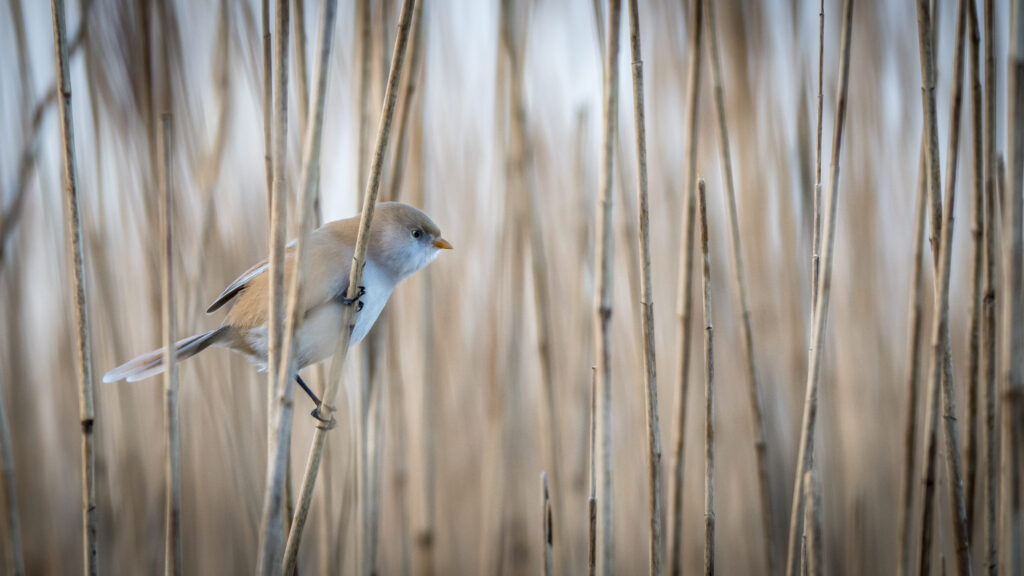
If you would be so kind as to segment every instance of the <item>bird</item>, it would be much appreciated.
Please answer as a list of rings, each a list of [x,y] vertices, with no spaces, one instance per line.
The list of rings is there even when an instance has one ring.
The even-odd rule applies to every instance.
[[[296,332],[295,346],[296,381],[316,405],[312,416],[317,417],[320,401],[298,374],[299,370],[332,356],[342,329],[343,307],[355,305],[357,310],[349,345],[358,344],[368,333],[384,308],[392,292],[399,283],[432,262],[441,251],[453,248],[432,219],[417,208],[401,202],[377,203],[369,234],[363,277],[355,298],[347,298],[350,273],[360,222],[359,216],[329,222],[311,232],[308,241],[307,271],[302,279],[300,307],[303,319]],[[177,360],[185,360],[211,347],[223,347],[244,355],[262,372],[267,369],[269,265],[266,259],[247,270],[225,288],[206,310],[208,316],[227,306],[227,314],[219,328],[176,341]],[[106,383],[121,381],[136,382],[164,372],[164,352],[163,348],[139,356],[107,372],[102,379]],[[284,273],[286,287],[295,271],[295,240],[286,246]]]

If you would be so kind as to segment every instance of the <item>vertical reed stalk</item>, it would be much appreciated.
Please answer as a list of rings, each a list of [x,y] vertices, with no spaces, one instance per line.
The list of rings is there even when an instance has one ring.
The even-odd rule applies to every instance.
[[[935,60],[938,11],[934,16],[930,14],[929,0],[918,0],[917,18],[919,34],[919,48],[922,72],[922,97],[924,120],[924,130],[928,141],[925,147],[927,168],[927,179],[929,190],[931,227],[929,239],[933,257],[933,263],[938,269],[939,243],[942,220],[941,212],[942,204],[939,156],[938,127],[936,97],[936,65]]]
[[[306,49],[307,42],[305,24],[305,0],[294,0],[294,43],[293,47],[296,65],[295,76],[297,95],[297,113],[300,142],[305,142],[305,131],[307,127],[309,99],[308,82],[309,83]]]
[[[501,38],[509,66],[509,107],[510,139],[508,152],[512,193],[520,209],[524,206],[528,228],[535,308],[538,359],[540,367],[540,384],[544,416],[543,427],[545,462],[551,473],[551,483],[560,506],[564,483],[561,471],[561,459],[559,423],[557,416],[552,346],[552,310],[549,287],[547,258],[541,221],[538,192],[533,180],[533,150],[527,126],[525,94],[523,89],[525,69],[523,58],[525,54],[524,45],[517,40],[525,35],[516,31],[511,1],[503,0]]]
[[[815,181],[813,203],[812,243],[811,282],[811,311],[815,310],[820,262],[821,204],[822,185],[821,180],[821,159],[823,115],[823,62],[824,40],[824,0],[820,0],[819,13],[818,79],[817,94],[815,168]]]
[[[820,490],[816,490],[817,480],[816,470],[813,468],[804,474],[805,524],[806,553],[804,557],[803,572],[809,576],[819,576],[822,572],[822,528],[821,511],[822,507]]]
[[[653,576],[660,576],[662,572],[663,556],[662,517],[662,475],[661,460],[662,456],[657,389],[653,288],[651,264],[650,224],[648,190],[645,107],[644,100],[643,63],[641,47],[638,4],[637,0],[628,1],[633,88],[634,115],[637,155],[637,197],[639,229],[638,241],[641,266],[641,318],[648,456],[649,524],[650,533],[649,550],[649,573]]]
[[[984,92],[985,152],[985,279],[984,314],[985,426],[985,533],[984,562],[985,572],[990,576],[996,576],[998,561],[997,503],[998,481],[996,422],[996,347],[996,261],[997,257],[996,234],[997,219],[996,160],[996,77],[994,47],[994,13],[993,0],[984,0],[985,82]]]
[[[930,564],[937,451],[940,395],[943,412],[942,416],[953,523],[958,573],[962,576],[970,572],[970,553],[968,542],[961,467],[955,416],[955,403],[949,333],[949,291],[954,215],[952,211],[955,204],[960,125],[962,104],[964,40],[966,29],[967,11],[966,0],[959,2],[955,39],[949,138],[947,153],[945,202],[940,249],[932,340],[932,354],[926,401],[924,464],[924,504],[922,514],[922,542],[920,564],[921,574],[928,574]]]
[[[269,0],[261,0],[261,9],[262,42],[263,56],[263,76],[262,93],[263,115],[264,149],[265,178],[268,213],[268,222],[272,209],[273,170],[272,157],[272,111],[273,107],[272,48],[270,25],[270,13]],[[273,402],[273,391],[268,389],[268,410]]]
[[[24,576],[25,573],[15,479],[15,473],[13,443],[9,426],[1,371],[0,373],[0,470],[2,486],[0,493],[0,504],[3,515],[3,529],[6,539],[5,546],[8,551],[8,564],[4,567],[16,576]]]
[[[920,365],[918,356],[921,344],[923,327],[924,241],[927,212],[927,182],[924,145],[927,136],[923,136],[919,159],[919,169],[915,211],[914,234],[914,250],[910,298],[908,306],[908,322],[909,330],[907,354],[907,410],[904,435],[904,448],[903,477],[899,526],[900,534],[898,575],[907,576],[911,570],[912,526],[911,517],[913,512],[915,477],[914,473],[917,427],[917,411],[919,391]]]
[[[773,519],[767,457],[767,449],[761,389],[758,379],[750,312],[742,253],[743,249],[738,213],[734,178],[724,96],[723,78],[718,40],[714,1],[706,0],[706,7],[711,56],[711,66],[721,162],[726,189],[731,253],[734,272],[733,276],[741,315],[742,338],[747,368],[747,389],[752,415],[753,445],[755,451],[761,516],[763,558],[766,574],[773,574],[775,570],[772,533]],[[816,176],[820,186],[821,90],[819,83],[818,154]],[[816,243],[814,262],[816,274],[818,256]]]
[[[807,376],[806,394],[794,486],[787,554],[786,575],[796,576],[799,555],[801,523],[803,514],[802,481],[805,473],[811,469],[815,426],[817,413],[817,399],[821,376],[831,288],[831,279],[835,246],[835,236],[839,189],[839,164],[846,114],[849,79],[853,0],[845,0],[843,10],[835,125],[834,129],[827,210],[823,224],[823,253],[824,261],[819,280],[818,295],[813,317],[812,338]]]
[[[1010,160],[1010,177],[1003,195],[1003,263],[1004,293],[1007,299],[1003,307],[1002,370],[1004,405],[1002,420],[1002,506],[1004,517],[1004,574],[1020,574],[1024,569],[1024,525],[1024,513],[1021,508],[1019,459],[1021,424],[1020,405],[1024,391],[1024,315],[1024,287],[1022,281],[1024,250],[1022,235],[1024,228],[1024,121],[1024,9],[1021,0],[1015,0],[1011,6],[1010,47],[1008,59],[1007,154]]]
[[[368,241],[368,233],[380,188],[382,169],[392,126],[409,33],[414,0],[403,0],[392,61],[375,149],[365,192],[362,212],[346,297],[355,298],[361,282]],[[304,474],[291,531],[288,538],[284,564],[286,573],[291,571],[297,556],[298,548],[310,506],[327,432],[331,427],[317,425]],[[342,317],[343,337],[339,338],[330,368],[326,387],[319,410],[322,417],[332,419],[343,366],[349,348],[351,332],[355,321],[355,306],[344,308]],[[323,54],[324,34],[322,30],[319,68],[326,66],[326,58]]]
[[[290,434],[290,397],[287,405],[278,406],[279,399],[291,386],[278,387],[278,372],[290,362],[282,357],[284,320],[285,313],[284,288],[287,191],[285,179],[287,146],[287,117],[289,10],[289,0],[277,0],[275,11],[274,66],[273,132],[272,151],[273,160],[272,173],[269,261],[268,345],[267,382],[269,399],[268,410],[268,439],[267,476],[260,527],[257,562],[257,573],[265,576],[276,572],[279,567],[283,541],[284,491]],[[280,429],[282,424],[287,425],[287,430]]]
[[[412,28],[410,36],[409,72],[406,76],[400,101],[402,105],[399,115],[394,149],[393,160],[390,172],[390,184],[387,196],[388,200],[395,201],[399,200],[405,170],[406,148],[406,136],[418,82],[417,78],[420,72],[423,50],[422,28],[423,2],[416,4],[414,8]]]
[[[308,269],[307,255],[314,200],[319,176],[320,153],[328,69],[326,65],[332,49],[336,1],[324,1],[314,81],[315,92],[311,103],[313,115],[307,119],[306,140],[304,144],[298,203],[300,231],[295,248],[295,262],[288,288],[287,314],[285,320],[282,353],[277,372],[272,374],[271,386],[277,393],[276,401],[277,409],[273,412],[270,460],[261,537],[261,573],[277,573],[281,567],[278,550],[284,543],[280,518],[284,484],[288,465],[293,411],[294,378],[297,371],[295,334],[301,321],[302,280]],[[294,573],[294,564],[285,566],[284,574]],[[279,26],[286,31],[287,23],[279,20]],[[278,43],[286,42],[287,38],[278,35]],[[279,174],[278,167],[283,170],[283,165],[275,165],[275,175]],[[288,66],[281,63],[279,70]]]
[[[971,295],[969,317],[969,348],[966,423],[965,427],[967,435],[964,451],[965,467],[965,499],[968,537],[973,541],[974,511],[979,430],[978,406],[982,374],[981,357],[981,336],[984,265],[984,168],[982,136],[982,100],[980,62],[980,27],[976,4],[970,0],[968,9],[970,37],[969,55],[971,100],[970,99],[973,201],[972,206],[973,220],[971,229],[973,254]]]
[[[670,492],[669,518],[669,575],[678,576],[682,573],[682,516],[685,461],[685,436],[687,405],[688,378],[690,367],[692,288],[693,248],[695,211],[699,92],[703,39],[703,1],[693,0],[690,23],[686,107],[686,132],[683,207],[677,309],[679,320],[679,384],[677,389],[674,414],[676,431],[673,454],[673,467]]]
[[[712,305],[710,267],[710,258],[708,246],[708,229],[705,190],[705,182],[700,178],[698,186],[698,208],[700,223],[700,243],[703,263],[702,272],[705,365],[705,466],[704,507],[705,527],[704,570],[705,576],[712,576],[715,572],[715,521],[714,498],[714,331],[712,319]]]
[[[606,576],[614,573],[614,527],[612,483],[613,467],[611,384],[611,335],[610,328],[612,309],[613,269],[613,215],[612,211],[614,158],[613,151],[616,139],[618,112],[618,65],[621,0],[609,0],[609,13],[603,96],[603,129],[597,222],[597,269],[595,293],[595,324],[598,328],[595,353],[597,361],[598,415],[600,458],[598,489],[601,506],[599,517],[600,559],[598,563],[602,574]]]
[[[597,409],[597,397],[598,393],[597,382],[597,369],[592,367],[590,410],[589,445],[589,457],[590,461],[589,472],[588,519],[588,555],[587,572],[588,576],[596,576],[597,525],[597,452],[596,443],[598,414]]]
[[[358,72],[356,87],[357,92],[355,105],[357,134],[356,143],[356,173],[357,177],[356,190],[365,190],[368,164],[366,160],[369,118],[368,109],[369,103],[371,47],[371,23],[370,0],[356,0],[355,26],[357,27],[357,37],[358,47],[354,52],[354,56],[358,59],[355,67]],[[361,199],[357,196],[357,208],[361,209],[360,203]]]
[[[178,370],[176,345],[177,335],[173,264],[173,226],[171,193],[172,163],[171,149],[172,143],[172,127],[170,113],[163,113],[160,122],[160,177],[159,181],[162,247],[162,269],[164,365],[167,369],[164,374],[165,449],[166,453],[165,471],[167,483],[165,501],[165,574],[169,576],[182,574],[180,440],[178,396]]]
[[[98,511],[96,499],[94,434],[95,416],[92,370],[91,331],[87,303],[85,266],[78,189],[78,179],[74,137],[74,122],[68,50],[66,34],[65,7],[63,0],[51,0],[56,67],[57,87],[62,147],[67,250],[71,259],[72,289],[76,323],[77,373],[79,388],[79,413],[82,436],[81,446],[82,462],[82,517],[84,574],[91,576],[97,574],[97,523]]]
[[[542,504],[541,508],[542,528],[543,572],[544,576],[551,576],[553,573],[553,522],[548,479],[546,472],[541,471],[541,498]]]

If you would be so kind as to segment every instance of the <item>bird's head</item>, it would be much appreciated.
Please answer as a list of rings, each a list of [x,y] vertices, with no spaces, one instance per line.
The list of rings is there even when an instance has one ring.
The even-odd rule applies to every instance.
[[[374,260],[401,279],[406,277],[425,267],[443,250],[452,249],[452,245],[441,236],[440,229],[431,218],[415,207],[399,202],[383,202],[376,205],[369,249]]]

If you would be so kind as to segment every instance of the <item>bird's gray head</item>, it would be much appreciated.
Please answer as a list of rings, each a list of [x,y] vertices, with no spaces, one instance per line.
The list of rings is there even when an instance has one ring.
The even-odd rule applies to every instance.
[[[373,220],[369,249],[374,260],[396,276],[400,280],[425,267],[444,249],[452,249],[452,245],[442,237],[439,227],[426,214],[414,207],[407,204],[396,202],[377,203]]]

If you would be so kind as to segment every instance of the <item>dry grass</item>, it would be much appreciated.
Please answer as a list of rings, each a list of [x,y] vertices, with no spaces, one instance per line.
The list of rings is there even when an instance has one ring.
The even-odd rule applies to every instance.
[[[935,294],[923,240],[916,283],[914,224],[940,257],[941,225],[948,215],[963,223],[950,236],[948,334],[952,354],[951,398],[967,407],[970,366],[976,178],[963,158],[977,157],[974,138],[961,137],[959,181],[930,176],[948,136],[957,12],[956,2],[938,2],[934,89],[922,91],[915,5],[857,2],[852,11],[849,83],[839,178],[822,171],[820,281],[831,256],[828,328],[812,335],[812,275],[818,64],[822,54],[822,144],[836,138],[842,8],[840,0],[715,4],[714,44],[708,15],[686,22],[693,2],[635,2],[642,51],[646,172],[633,144],[638,130],[625,44],[617,58],[620,126],[607,154],[614,164],[602,187],[602,50],[599,50],[592,1],[513,3],[517,71],[508,66],[498,2],[424,2],[399,86],[391,150],[381,159],[380,194],[424,206],[457,248],[396,289],[380,328],[365,466],[373,485],[356,490],[356,386],[330,400],[338,425],[322,455],[318,487],[299,494],[299,482],[315,434],[306,397],[296,396],[290,457],[305,535],[289,547],[301,574],[352,574],[374,565],[380,574],[542,573],[549,541],[553,574],[587,571],[591,512],[614,535],[614,561],[596,534],[593,572],[647,573],[661,548],[666,572],[699,573],[704,568],[704,496],[700,470],[707,409],[681,382],[702,382],[702,346],[693,315],[689,344],[683,345],[678,317],[670,309],[681,290],[700,314],[699,261],[678,275],[686,213],[695,213],[697,176],[706,179],[710,260],[719,264],[709,286],[715,305],[715,571],[722,574],[765,573],[765,552],[786,557],[783,512],[796,494],[821,501],[799,515],[807,535],[807,566],[811,574],[895,573],[899,564],[909,382],[920,386],[929,369],[913,374],[912,322],[934,337]],[[267,2],[266,31],[260,2],[68,2],[67,40],[78,172],[81,265],[65,247],[61,125],[49,5],[0,1],[0,377],[11,445],[1,443],[9,506],[0,524],[1,573],[15,573],[16,540],[7,526],[19,522],[24,574],[80,573],[90,545],[82,539],[82,496],[96,529],[95,569],[100,572],[157,573],[165,568],[164,387],[156,380],[95,386],[90,453],[95,457],[93,503],[82,468],[83,414],[79,412],[77,270],[93,349],[84,355],[101,371],[161,345],[158,128],[162,112],[174,118],[173,268],[180,336],[217,326],[198,312],[231,278],[266,256],[270,238],[267,183],[283,176],[289,207],[283,239],[300,238],[305,142],[315,113],[320,0],[295,1],[285,52],[294,57],[286,132],[277,174],[264,169],[263,81],[283,71],[276,63],[264,70],[264,38],[269,48],[284,30],[274,29],[274,2]],[[1013,361],[1023,356],[1011,276],[1022,148],[1010,140],[1019,112],[1008,115],[1007,54],[1011,38],[1008,2],[987,2],[980,25],[984,133],[983,291],[980,298],[973,529],[969,532],[973,571],[1019,559],[1021,547],[998,532],[1019,529],[1011,462],[1021,458],[1007,405],[1018,401]],[[255,571],[268,459],[268,381],[242,359],[217,348],[180,364],[181,573],[234,573]],[[325,221],[354,214],[372,170],[372,131],[359,163],[359,116],[376,128],[386,75],[380,45],[394,46],[400,3],[341,0],[325,89],[321,170],[309,177]],[[821,373],[812,481],[795,486],[810,341]],[[949,476],[938,464],[930,571],[957,566]],[[922,418],[915,423],[907,574],[920,572]],[[594,296],[601,278],[612,313],[598,379],[595,453],[590,450],[591,368],[597,362]],[[767,491],[761,487],[748,384],[757,378],[762,406]],[[661,489],[649,466],[653,431],[667,439]],[[365,103],[360,102],[360,3],[368,16]],[[537,478],[548,471],[552,537],[546,541]],[[922,134],[937,154],[925,160],[920,216],[914,211]],[[374,534],[357,513],[360,495],[378,492]],[[612,470],[592,482],[596,498],[589,504],[590,465],[601,471],[602,450],[615,451]],[[728,161],[722,155],[715,88],[720,75],[721,111],[728,119]],[[660,496],[665,544],[651,537],[651,504]],[[1008,179],[1000,213],[996,157],[1005,150]],[[615,201],[604,229],[597,231],[599,190]],[[691,78],[691,44],[703,29],[700,72]],[[527,144],[529,161],[512,167],[515,137]],[[658,355],[648,364],[643,323],[646,315]],[[650,287],[637,234],[649,233]],[[345,382],[361,382],[358,363],[335,372]],[[774,536],[765,550],[765,502],[776,512],[768,527]],[[908,314],[908,295],[919,292],[921,315]],[[957,185],[957,207],[935,207]],[[741,256],[747,313],[735,277]],[[616,27],[604,2],[597,8],[612,33]],[[654,429],[648,398],[664,409]],[[963,441],[970,428],[963,419],[952,422]],[[924,134],[933,95],[934,134]],[[558,435],[557,473],[548,453]],[[412,47],[422,43],[418,73]]]

